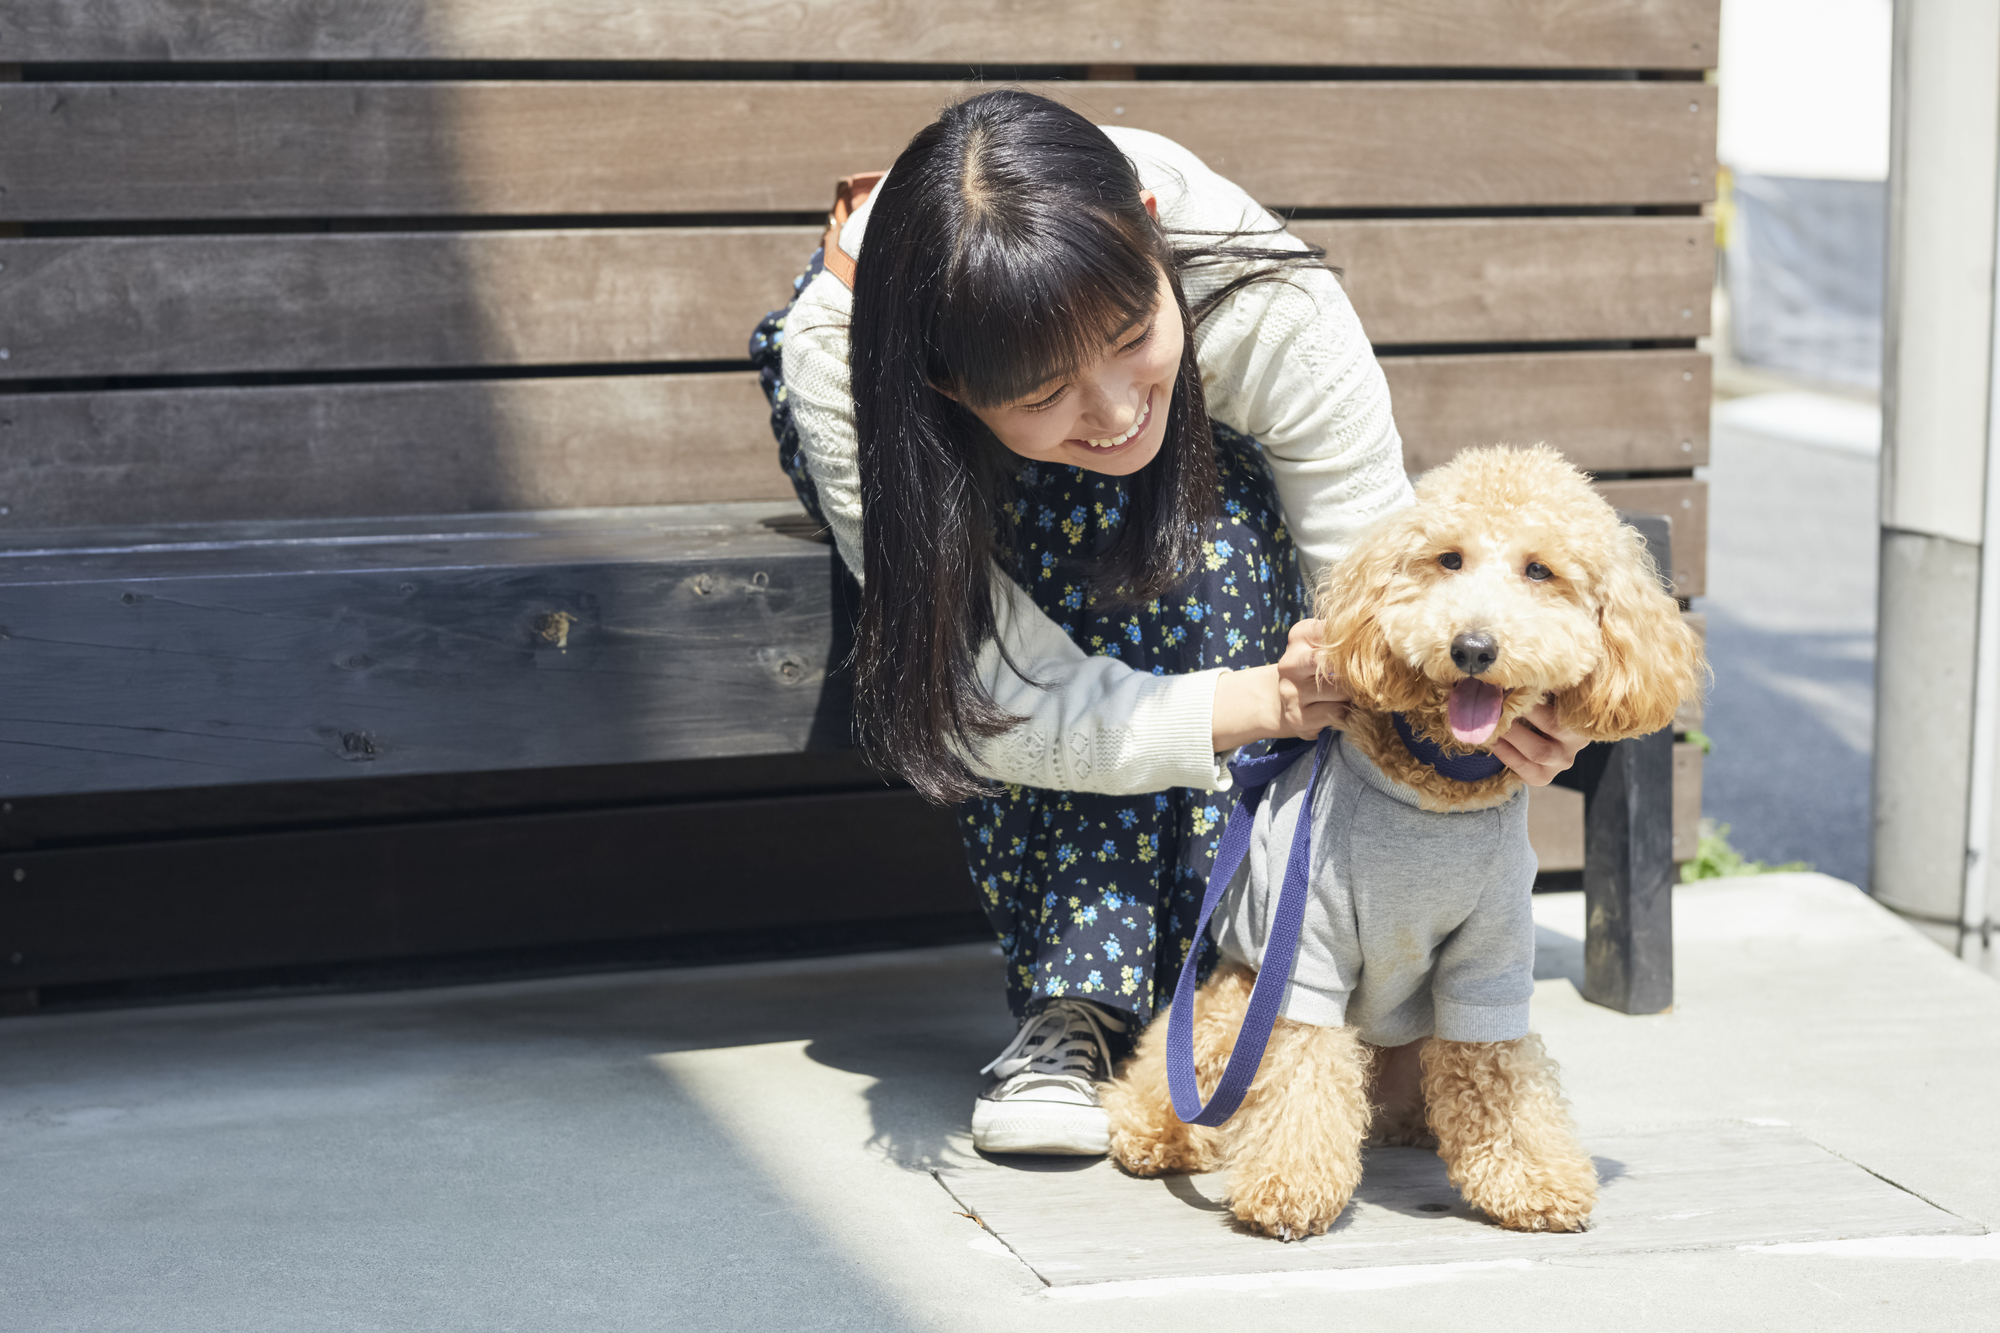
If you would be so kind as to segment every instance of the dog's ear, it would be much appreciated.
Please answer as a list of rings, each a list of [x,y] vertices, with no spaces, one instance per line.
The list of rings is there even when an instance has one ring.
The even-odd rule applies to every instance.
[[[1708,675],[1700,641],[1683,620],[1677,602],[1663,590],[1655,564],[1639,532],[1620,523],[1610,538],[1598,592],[1602,656],[1594,672],[1555,699],[1561,724],[1601,742],[1649,734],[1669,725],[1681,703],[1695,694]]]
[[[1411,547],[1421,536],[1412,508],[1386,516],[1365,532],[1347,557],[1327,570],[1319,585],[1317,614],[1323,630],[1317,665],[1324,676],[1344,682],[1362,707],[1382,711],[1409,711],[1422,705],[1430,695],[1425,677],[1395,653],[1381,628],[1380,612],[1391,595],[1408,577],[1406,568]]]

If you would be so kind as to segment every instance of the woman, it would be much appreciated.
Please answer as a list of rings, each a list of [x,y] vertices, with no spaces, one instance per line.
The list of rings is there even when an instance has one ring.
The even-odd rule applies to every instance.
[[[1313,672],[1305,587],[1368,522],[1411,498],[1383,376],[1335,276],[1240,189],[1158,134],[1098,127],[1049,99],[999,90],[954,106],[918,135],[802,276],[794,305],[768,319],[753,340],[787,471],[863,586],[856,652],[856,729],[866,753],[934,801],[959,803],[972,877],[1008,959],[1008,1000],[1021,1026],[973,1110],[974,1144],[989,1152],[1102,1153],[1106,1132],[1094,1085],[1173,989],[1227,806],[1225,755],[1244,745],[1338,726],[1346,695]],[[1494,749],[1530,782],[1545,783],[1581,748],[1542,708]]]

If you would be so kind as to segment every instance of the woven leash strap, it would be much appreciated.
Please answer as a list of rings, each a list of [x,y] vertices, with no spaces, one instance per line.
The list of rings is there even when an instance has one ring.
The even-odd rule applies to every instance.
[[[1321,772],[1335,733],[1323,730],[1312,750],[1314,764],[1293,838],[1280,896],[1249,1005],[1225,1069],[1206,1106],[1200,1096],[1193,1049],[1193,1019],[1196,971],[1201,939],[1220,900],[1247,854],[1256,813],[1270,783],[1307,752],[1305,742],[1230,765],[1239,796],[1222,835],[1192,939],[1178,980],[1170,1012],[1166,1058],[1169,1087],[1176,1114],[1183,1123],[1214,1126],[1225,1123],[1238,1108],[1259,1067],[1281,1005],[1296,951],[1308,894],[1311,816]]]

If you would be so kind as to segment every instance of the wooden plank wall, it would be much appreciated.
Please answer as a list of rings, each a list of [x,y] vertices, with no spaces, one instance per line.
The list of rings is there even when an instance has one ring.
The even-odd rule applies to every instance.
[[[1709,366],[1694,340],[1708,331],[1714,171],[1716,0],[1012,0],[1001,6],[885,0],[10,0],[0,7],[0,540],[9,530],[112,529],[123,540],[170,538],[159,526],[753,501],[790,505],[744,346],[813,248],[834,176],[886,164],[937,108],[982,86],[1014,81],[1065,99],[1097,119],[1179,138],[1330,251],[1384,363],[1413,471],[1479,442],[1549,440],[1590,471],[1620,508],[1670,513],[1679,593],[1703,591]],[[0,1012],[78,985],[211,973],[815,923],[926,918],[976,931],[950,816],[876,785],[850,752],[812,744],[780,755],[656,762],[544,753],[516,770],[402,776],[379,743],[337,780],[310,770],[119,791],[67,779],[0,803]],[[732,871],[677,850],[716,834],[716,817],[750,831],[783,824],[760,875],[787,893],[716,895]],[[191,618],[236,604],[190,593]]]
[[[1693,339],[1707,331],[1713,231],[1699,214],[1713,191],[1715,0],[1463,0],[1444,16],[1395,0],[1302,4],[1023,0],[1001,13],[948,4],[582,0],[353,0],[334,14],[312,1],[16,0],[0,14],[0,63],[21,76],[0,89],[0,426],[0,526],[17,528],[785,499],[744,343],[811,249],[834,174],[886,163],[936,108],[991,82],[1019,79],[1111,122],[1178,137],[1328,249],[1385,361],[1414,469],[1472,443],[1547,438],[1608,481],[1672,483],[1676,517],[1699,527],[1709,377]],[[1701,592],[1701,547],[1680,532],[1680,593]]]

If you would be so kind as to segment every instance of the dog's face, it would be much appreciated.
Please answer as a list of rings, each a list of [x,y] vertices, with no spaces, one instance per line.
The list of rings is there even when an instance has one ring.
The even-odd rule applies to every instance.
[[[1421,479],[1415,506],[1384,518],[1329,575],[1321,593],[1322,669],[1347,683],[1363,707],[1403,712],[1468,748],[1487,746],[1518,716],[1552,695],[1562,724],[1600,741],[1650,733],[1669,724],[1679,703],[1697,688],[1702,667],[1699,643],[1682,622],[1677,604],[1664,593],[1639,533],[1619,523],[1609,505],[1553,449],[1471,449]]]

